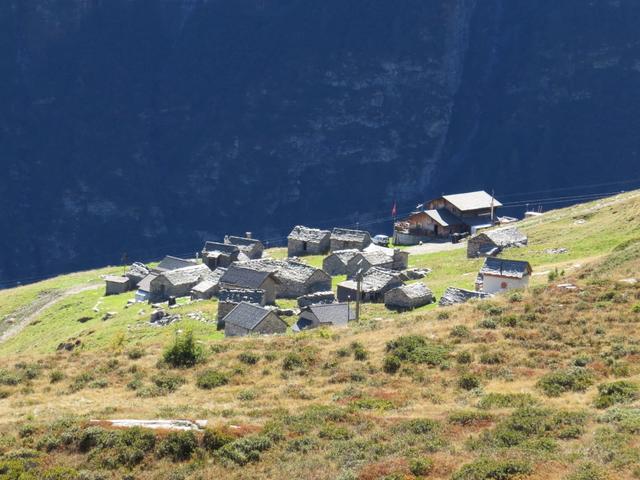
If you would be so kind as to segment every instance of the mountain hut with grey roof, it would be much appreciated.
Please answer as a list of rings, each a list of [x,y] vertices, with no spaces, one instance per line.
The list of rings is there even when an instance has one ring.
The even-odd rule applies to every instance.
[[[207,265],[212,271],[219,267],[228,268],[233,262],[238,261],[241,252],[238,246],[231,244],[209,241],[208,240],[205,244],[201,253],[203,263]]]
[[[331,234],[330,241],[330,248],[331,252],[339,250],[355,249],[362,250],[370,245],[372,241],[369,233],[365,231],[340,228],[334,228]]]
[[[333,252],[323,259],[322,269],[331,276],[342,275],[347,275],[347,266],[350,260],[357,255],[360,251],[356,249],[348,249],[346,250],[338,250]]]
[[[220,284],[221,288],[264,290],[265,294],[265,300],[266,304],[274,304],[277,296],[278,286],[279,281],[276,277],[273,271],[250,268],[247,264],[251,262],[246,262],[242,263],[235,263],[230,266],[220,279]]]
[[[384,302],[386,307],[391,310],[402,311],[411,310],[434,302],[433,292],[422,283],[415,283],[413,284],[405,285],[390,290],[384,294]]]
[[[399,272],[375,267],[373,267],[363,274],[361,284],[361,298],[363,302],[382,302],[384,299],[384,294],[388,291],[392,289],[403,285]],[[337,298],[339,302],[356,301],[357,295],[357,280],[347,280],[338,284],[337,291]]]
[[[293,328],[295,332],[298,331],[315,328],[322,326],[346,326],[350,320],[355,319],[355,314],[348,303],[334,303],[330,304],[323,304],[313,305],[303,308],[300,314],[299,319]]]
[[[528,237],[514,226],[484,231],[470,238],[467,244],[467,258],[473,258],[488,256],[495,256],[507,248],[527,246],[528,241]]]
[[[206,265],[201,264],[162,272],[150,281],[150,291],[149,299],[152,303],[165,301],[172,297],[176,297],[190,296],[192,288],[203,281],[211,278],[212,272]]]
[[[265,290],[259,289],[224,288],[223,288],[218,291],[218,299],[217,322],[218,330],[224,329],[224,318],[239,304],[243,302],[261,306],[266,306]]]
[[[532,271],[532,268],[528,261],[511,260],[492,257],[487,257],[483,266],[480,270],[476,282],[476,291],[492,294],[513,289],[526,288],[528,285]]]
[[[288,257],[293,257],[309,255],[323,255],[327,253],[330,247],[330,238],[331,232],[327,230],[323,230],[301,226],[295,226],[288,237]]]
[[[275,312],[260,306],[244,302],[237,305],[224,319],[224,327],[225,337],[244,336],[254,334],[258,335],[271,334],[281,334],[286,332],[287,328],[287,324],[275,314]]]
[[[228,245],[233,245],[237,246],[241,253],[247,256],[248,259],[257,259],[262,258],[264,250],[264,246],[261,241],[250,237],[243,237],[226,235],[223,242]],[[248,231],[246,235],[251,235]]]

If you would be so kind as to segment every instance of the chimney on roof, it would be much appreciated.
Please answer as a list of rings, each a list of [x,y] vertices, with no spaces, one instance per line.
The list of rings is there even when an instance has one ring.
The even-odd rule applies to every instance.
[[[245,238],[252,239],[252,232],[246,232],[245,234]]]

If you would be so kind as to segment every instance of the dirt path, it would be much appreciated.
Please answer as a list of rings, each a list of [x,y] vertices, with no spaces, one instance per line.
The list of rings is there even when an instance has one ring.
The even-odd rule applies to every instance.
[[[434,253],[438,252],[455,250],[459,249],[466,248],[466,242],[454,244],[450,242],[431,242],[429,243],[425,243],[422,245],[417,245],[409,247],[404,250],[414,255]]]
[[[81,285],[75,286],[63,291],[48,292],[44,295],[15,313],[15,323],[6,330],[0,334],[0,343],[4,342],[21,332],[25,328],[34,320],[46,310],[64,299],[76,294],[100,288],[103,284],[94,284],[90,285]]]

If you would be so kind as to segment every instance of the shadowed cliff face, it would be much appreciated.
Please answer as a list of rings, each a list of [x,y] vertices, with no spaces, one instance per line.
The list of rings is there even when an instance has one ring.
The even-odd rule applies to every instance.
[[[262,238],[281,239],[295,223],[325,226],[387,217],[394,198],[403,212],[423,199],[446,190],[489,188],[506,193],[639,176],[640,72],[639,4],[630,1],[410,0],[400,2],[281,0],[188,1],[134,0],[9,0],[0,4],[0,160],[3,166],[0,181],[0,282],[117,262],[125,250],[131,259],[195,251],[202,239],[251,230]]]

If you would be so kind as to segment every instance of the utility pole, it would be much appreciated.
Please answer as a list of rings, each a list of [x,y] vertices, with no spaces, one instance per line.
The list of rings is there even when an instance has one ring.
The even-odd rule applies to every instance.
[[[356,321],[359,321],[360,317],[360,307],[362,296],[362,290],[361,292],[362,284],[362,271],[361,269],[357,271],[356,278],[357,289],[356,298]]]
[[[491,199],[491,222],[493,225],[494,221],[494,191],[492,188]]]

